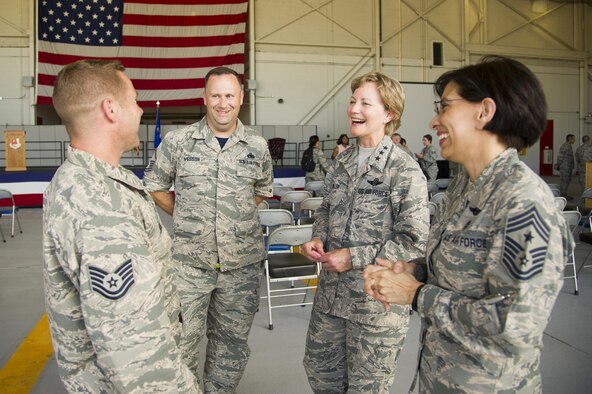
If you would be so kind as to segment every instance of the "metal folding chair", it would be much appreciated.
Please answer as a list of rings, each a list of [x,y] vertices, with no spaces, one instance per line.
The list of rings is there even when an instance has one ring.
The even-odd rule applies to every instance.
[[[310,197],[312,198],[307,198],[300,203],[300,210],[298,215],[297,224],[310,224],[314,220],[313,215],[315,211],[319,208],[323,201],[323,197]]]
[[[18,215],[19,208],[16,206],[13,194],[9,191],[4,189],[0,189],[0,212],[4,215],[11,215],[12,217],[11,233],[11,237],[14,237],[15,225],[15,218],[19,228],[19,232],[22,233],[22,229]],[[2,206],[2,200],[9,200],[10,206]]]
[[[317,279],[320,271],[320,264],[316,262],[311,262],[303,255],[295,251],[294,247],[299,246],[311,239],[312,235],[312,225],[291,225],[276,228],[269,236],[267,244],[267,256],[265,262],[265,272],[267,295],[260,297],[267,300],[269,323],[269,329],[273,331],[272,309],[296,306],[312,305],[312,301],[306,302],[307,290],[316,288],[316,284],[310,285],[311,279]],[[304,296],[300,302],[273,305],[272,300],[278,298]],[[281,282],[291,282],[293,286],[272,289],[272,285]],[[272,247],[279,246],[288,246],[287,250],[272,251]],[[293,287],[299,281],[306,281],[306,285]]]
[[[578,211],[561,211],[562,214],[574,236],[575,239],[577,239],[575,234],[578,230],[581,218],[581,213]],[[571,262],[567,263],[566,266],[571,266],[573,270],[573,275],[569,276],[564,276],[564,279],[574,279],[574,294],[579,295],[578,284],[577,269],[576,265],[575,256],[575,249],[571,255]]]

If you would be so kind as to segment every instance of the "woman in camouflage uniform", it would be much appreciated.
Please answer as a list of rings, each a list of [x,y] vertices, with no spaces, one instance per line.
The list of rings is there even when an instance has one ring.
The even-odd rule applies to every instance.
[[[372,264],[377,256],[395,259],[411,259],[424,255],[428,228],[427,190],[425,178],[416,162],[407,154],[392,143],[390,136],[399,126],[403,109],[404,95],[401,84],[380,73],[374,72],[354,79],[351,86],[352,94],[348,108],[351,135],[358,138],[358,145],[343,152],[338,156],[325,179],[323,204],[316,212],[312,240],[302,246],[309,259],[322,262],[322,268],[307,337],[304,365],[313,391],[327,393],[380,393],[387,392],[394,379],[396,358],[402,347],[408,326],[409,308],[396,306],[386,311],[384,306],[364,293],[362,271],[365,266]]]
[[[381,266],[367,268],[366,273],[366,292],[380,301],[412,306],[421,319],[423,328],[419,374],[419,393],[541,393],[540,360],[543,332],[562,284],[562,273],[573,247],[573,238],[563,218],[553,205],[553,196],[547,184],[519,159],[517,151],[534,144],[543,132],[546,122],[546,103],[540,83],[524,65],[512,59],[492,56],[484,59],[481,63],[445,73],[435,82],[435,90],[441,99],[435,102],[436,115],[429,126],[437,132],[443,158],[462,164],[465,170],[453,180],[438,208],[428,241],[427,257],[410,263],[378,261]]]

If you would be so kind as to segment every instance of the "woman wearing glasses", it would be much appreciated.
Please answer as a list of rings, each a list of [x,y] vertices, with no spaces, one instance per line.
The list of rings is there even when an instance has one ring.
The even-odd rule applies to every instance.
[[[352,80],[350,102],[347,110],[351,135],[357,138],[357,146],[341,153],[335,160],[325,179],[323,204],[316,212],[312,240],[302,245],[307,258],[323,263],[307,335],[304,364],[312,390],[317,393],[386,393],[393,382],[396,359],[402,347],[408,329],[409,313],[408,307],[395,306],[386,310],[383,304],[369,297],[364,291],[363,268],[374,261],[377,256],[393,259],[413,259],[424,255],[429,223],[429,212],[427,206],[427,186],[418,164],[408,155],[392,143],[390,135],[399,127],[404,104],[404,93],[401,84],[381,73],[372,72]]]
[[[435,82],[435,90],[440,98],[436,103],[436,115],[429,126],[437,132],[443,158],[462,164],[464,168],[447,189],[445,199],[439,206],[429,237],[426,258],[406,263],[379,261],[379,266],[366,268],[365,289],[370,295],[383,302],[412,305],[422,321],[423,330],[419,370],[419,389],[420,393],[471,392],[494,393],[502,392],[535,393],[542,391],[539,369],[543,332],[562,283],[563,268],[573,248],[573,238],[561,215],[553,206],[553,196],[547,185],[519,159],[517,151],[534,144],[543,132],[546,121],[546,103],[539,81],[523,64],[509,58],[490,56],[478,64],[445,73]]]

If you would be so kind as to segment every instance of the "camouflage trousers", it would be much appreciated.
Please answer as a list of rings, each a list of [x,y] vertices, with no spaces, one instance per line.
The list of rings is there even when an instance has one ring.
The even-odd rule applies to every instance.
[[[407,318],[401,326],[372,326],[318,312],[313,309],[308,330],[304,361],[304,367],[308,376],[309,384],[315,393],[388,393],[391,385],[393,384],[397,358],[403,346],[408,327]]]
[[[262,275],[262,263],[255,263],[242,268],[225,272],[197,268],[181,261],[177,267],[177,284],[181,302],[183,321],[183,333],[181,345],[186,363],[195,375],[199,378],[199,346],[205,334],[208,339],[203,377],[204,393],[234,393],[243,373],[250,355],[250,351],[247,340],[259,302],[260,279]]]
[[[572,177],[572,170],[570,169],[560,168],[560,191],[562,195],[567,194],[568,187],[571,181]]]

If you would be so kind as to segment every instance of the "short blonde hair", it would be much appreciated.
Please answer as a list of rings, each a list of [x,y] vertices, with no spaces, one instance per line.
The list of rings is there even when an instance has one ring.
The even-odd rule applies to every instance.
[[[78,61],[65,66],[58,74],[54,85],[53,96],[53,105],[56,111],[66,126],[70,126],[76,118],[87,114],[94,109],[98,102],[108,96],[119,98],[123,96],[125,89],[125,84],[118,71],[124,72],[125,68],[118,60],[100,60],[88,59]]]
[[[405,94],[403,88],[399,82],[379,72],[374,71],[355,78],[351,83],[351,89],[352,93],[364,83],[372,82],[376,84],[382,101],[384,105],[385,110],[392,113],[393,119],[385,125],[385,134],[390,136],[401,126],[401,118],[404,108]]]

